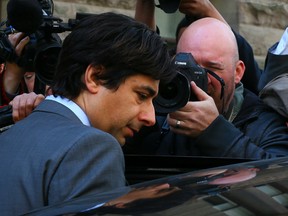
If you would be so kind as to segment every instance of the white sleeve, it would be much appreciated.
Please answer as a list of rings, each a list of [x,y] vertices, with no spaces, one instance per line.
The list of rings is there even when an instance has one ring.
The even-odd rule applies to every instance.
[[[288,27],[287,27],[284,32],[276,48],[273,50],[271,52],[276,55],[287,55],[288,53]]]

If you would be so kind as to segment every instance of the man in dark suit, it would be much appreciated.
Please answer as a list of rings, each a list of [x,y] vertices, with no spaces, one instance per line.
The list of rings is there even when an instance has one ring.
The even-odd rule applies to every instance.
[[[98,193],[114,189],[125,185],[123,154],[121,148],[126,138],[131,137],[143,126],[152,126],[155,122],[155,114],[152,100],[157,95],[159,81],[169,80],[173,74],[173,70],[166,45],[159,35],[133,19],[123,15],[111,13],[106,13],[98,15],[93,15],[82,20],[65,39],[60,55],[54,82],[51,88],[54,94],[49,96],[27,117],[0,135],[0,169],[1,173],[0,184],[0,211],[2,215],[19,215],[36,208],[53,204],[81,196]]]
[[[258,86],[260,98],[270,107],[272,108],[285,118],[288,126],[288,87],[287,83],[288,79],[288,44],[287,40],[288,36],[288,28],[286,28],[284,32],[279,41],[272,45],[268,50],[265,61],[265,65],[264,70],[260,78]]]

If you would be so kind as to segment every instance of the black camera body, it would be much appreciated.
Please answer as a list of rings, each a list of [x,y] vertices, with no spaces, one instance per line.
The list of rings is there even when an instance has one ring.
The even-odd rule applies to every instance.
[[[174,62],[176,66],[177,71],[177,75],[173,78],[171,82],[167,83],[161,83],[160,81],[159,88],[159,92],[157,96],[154,101],[154,106],[157,114],[165,114],[173,112],[186,105],[188,101],[194,101],[198,100],[196,96],[193,92],[191,88],[191,81],[194,81],[198,87],[207,92],[208,80],[207,72],[204,68],[197,64],[191,53],[179,53],[174,57]]]
[[[48,85],[52,84],[54,74],[56,70],[57,63],[59,54],[62,46],[62,42],[60,38],[56,33],[52,33],[53,28],[49,22],[48,28],[44,18],[44,22],[39,28],[36,32],[29,35],[30,39],[29,43],[26,45],[20,58],[16,61],[19,66],[23,68],[27,71],[34,71],[41,82]]]
[[[166,13],[172,13],[177,12],[175,11],[179,8],[180,0],[158,0],[159,2],[159,4],[155,6],[161,9]]]

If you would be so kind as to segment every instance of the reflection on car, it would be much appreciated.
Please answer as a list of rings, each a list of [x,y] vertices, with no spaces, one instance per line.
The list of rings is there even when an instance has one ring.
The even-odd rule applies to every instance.
[[[288,157],[282,158],[243,162],[199,170],[195,170],[151,180],[140,182],[127,187],[119,188],[110,192],[83,197],[75,199],[40,209],[35,210],[26,214],[31,216],[38,215],[64,215],[68,216],[89,215],[172,215],[239,215],[281,215],[288,214]],[[210,158],[210,162],[213,163],[213,158]]]

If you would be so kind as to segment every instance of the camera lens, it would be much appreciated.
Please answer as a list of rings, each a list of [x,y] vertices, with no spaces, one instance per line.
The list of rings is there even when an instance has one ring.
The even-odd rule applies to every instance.
[[[45,50],[43,50],[36,55],[35,60],[35,71],[37,76],[44,84],[51,85],[53,80],[53,79],[56,69],[58,58],[60,51],[61,47],[56,45],[56,46],[47,47]]]
[[[182,107],[186,105],[186,104],[189,100],[190,96],[190,83],[186,76],[179,72],[178,73],[174,79],[169,83],[164,84],[160,83],[159,88],[159,92],[157,96],[154,101],[154,106],[157,114],[165,114],[173,112]]]
[[[159,94],[162,95],[163,99],[168,100],[172,100],[177,96],[178,92],[177,83],[173,82],[171,82],[166,85],[160,84],[159,89]]]

